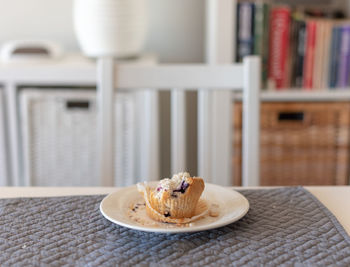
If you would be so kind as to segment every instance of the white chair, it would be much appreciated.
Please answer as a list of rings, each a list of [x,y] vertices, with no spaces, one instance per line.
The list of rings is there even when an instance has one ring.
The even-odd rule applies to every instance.
[[[8,186],[9,180],[8,173],[8,163],[9,165],[8,159],[6,133],[7,127],[6,129],[5,120],[5,111],[4,104],[5,106],[3,89],[0,86],[0,186]]]
[[[184,105],[184,90],[207,90],[215,92],[221,90],[242,91],[243,112],[242,153],[242,186],[259,186],[259,114],[260,106],[259,102],[260,80],[260,58],[253,56],[245,58],[242,64],[218,65],[207,65],[203,64],[191,65],[186,64],[172,65],[135,65],[129,64],[115,65],[112,58],[103,58],[98,60],[98,89],[100,98],[101,168],[101,178],[104,185],[113,185],[112,172],[113,174],[112,145],[113,141],[112,98],[114,89],[133,90],[140,88],[153,88],[157,90],[171,90],[172,97],[171,148],[171,165],[174,172],[183,170],[185,156]],[[204,107],[210,107],[210,99],[207,105],[200,103],[198,118],[199,123],[198,138],[198,173],[206,180],[205,169],[207,164],[219,164],[223,168],[232,169],[232,135],[215,136],[220,140],[220,148],[222,152],[216,149],[215,160],[205,162],[209,148],[214,145],[209,141],[203,142],[203,135],[213,127],[220,124],[228,129],[232,129],[232,109],[226,107],[214,112],[212,123],[206,123],[206,119],[202,117]],[[225,178],[219,174],[210,178],[210,182],[229,186],[232,182],[231,172],[225,172]],[[155,180],[162,177],[151,177]],[[199,97],[198,101],[204,101]]]

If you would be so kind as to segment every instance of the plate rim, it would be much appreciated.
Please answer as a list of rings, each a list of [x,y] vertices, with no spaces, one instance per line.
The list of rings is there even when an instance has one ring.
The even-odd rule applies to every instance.
[[[115,191],[105,196],[100,203],[99,208],[100,212],[106,219],[115,224],[125,227],[129,229],[141,231],[145,232],[162,233],[169,234],[186,233],[190,233],[209,230],[216,229],[227,225],[235,222],[239,220],[245,216],[248,212],[250,208],[250,204],[247,198],[242,194],[236,190],[232,188],[218,185],[210,183],[205,183],[205,185],[209,185],[211,187],[218,187],[222,189],[227,190],[231,192],[234,192],[240,196],[245,203],[245,209],[240,215],[236,217],[208,227],[206,224],[193,227],[193,228],[189,227],[175,228],[152,228],[143,226],[133,225],[128,224],[114,219],[107,215],[103,209],[103,205],[112,195],[116,194],[121,191],[128,189],[136,188],[136,184],[127,187],[119,188]],[[158,182],[158,181],[151,181],[147,183]]]

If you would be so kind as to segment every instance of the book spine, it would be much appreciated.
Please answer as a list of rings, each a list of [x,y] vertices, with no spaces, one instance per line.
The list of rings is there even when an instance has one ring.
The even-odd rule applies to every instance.
[[[326,23],[325,28],[325,33],[324,40],[325,44],[323,54],[324,52],[324,63],[322,67],[322,76],[323,76],[321,85],[323,89],[324,88],[327,88],[329,85],[329,71],[330,63],[329,63],[331,59],[330,56],[331,45],[332,33],[332,23],[329,19]]]
[[[256,3],[254,9],[254,49],[253,54],[261,56],[262,62],[262,85],[264,89],[267,77],[267,65],[268,57],[267,59],[268,51],[268,26],[269,22],[268,19],[269,13],[268,11],[269,7],[266,3]]]
[[[269,70],[268,72],[269,82],[271,86],[277,89],[286,88],[288,80],[288,65],[287,67],[289,48],[289,38],[290,16],[290,9],[287,7],[276,7],[271,10],[270,19],[270,27],[269,50]]]
[[[269,23],[270,9],[270,5],[269,5],[265,3],[263,8],[264,16],[263,25],[264,23],[263,30],[264,28],[263,37],[262,57],[262,82],[265,89],[267,85],[268,72],[268,68],[269,50]]]
[[[304,61],[306,46],[306,25],[305,21],[298,21],[297,28],[298,26],[297,35],[297,45],[294,72],[295,72],[294,81],[294,86],[297,87],[302,87],[303,85],[303,73]]]
[[[241,62],[244,56],[253,54],[253,48],[254,44],[253,33],[254,25],[253,21],[254,15],[254,3],[240,3],[237,7],[237,33],[238,31],[237,38],[237,46],[236,61]]]
[[[326,47],[326,31],[327,25],[326,20],[322,20],[321,23],[321,28],[319,34],[320,35],[317,39],[316,41],[320,43],[318,54],[319,55],[319,59],[318,63],[314,62],[316,63],[314,64],[318,64],[317,73],[318,78],[317,79],[317,88],[319,89],[323,89],[325,88],[323,84],[324,74],[323,76],[324,72],[323,69],[326,64],[326,60],[324,51]]]
[[[338,67],[339,51],[341,32],[341,28],[339,27],[333,27],[332,32],[332,38],[330,50],[329,74],[329,88],[333,88],[337,87],[338,75]]]
[[[296,86],[294,84],[294,80],[295,72],[294,74],[295,66],[295,58],[297,46],[296,44],[297,38],[296,34],[297,30],[297,22],[296,20],[292,18],[291,20],[290,29],[290,44],[289,55],[290,73],[290,85],[292,88]]]
[[[350,86],[350,25],[347,25],[347,28],[346,33],[348,42],[347,45],[346,61],[345,66],[346,71],[345,74],[345,85],[346,87]]]
[[[306,48],[304,65],[303,82],[303,87],[306,89],[312,89],[313,85],[313,79],[314,57],[315,50],[316,32],[316,22],[314,21],[308,21],[307,24],[306,28],[307,32],[306,39]]]
[[[254,54],[257,55],[262,55],[263,43],[263,38],[264,24],[263,26],[264,18],[264,3],[256,3],[255,5],[254,28]]]
[[[316,23],[316,29],[315,44],[314,53],[313,72],[312,77],[313,81],[312,82],[312,88],[316,89],[320,89],[321,87],[321,69],[323,62],[323,57],[324,37],[324,20],[317,20]]]
[[[340,52],[338,68],[338,76],[337,87],[343,88],[347,86],[348,84],[349,64],[350,39],[350,25],[346,25],[341,28],[340,48]]]

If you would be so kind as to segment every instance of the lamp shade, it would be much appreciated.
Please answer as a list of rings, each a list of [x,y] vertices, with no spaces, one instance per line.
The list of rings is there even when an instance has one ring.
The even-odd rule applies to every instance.
[[[138,55],[143,49],[148,26],[148,0],[74,0],[73,13],[74,26],[76,35],[82,51],[88,56],[93,57],[107,56],[120,57],[128,57]]]

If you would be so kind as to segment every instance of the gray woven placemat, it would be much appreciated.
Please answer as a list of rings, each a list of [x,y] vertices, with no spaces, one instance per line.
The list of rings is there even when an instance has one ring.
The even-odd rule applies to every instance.
[[[321,203],[303,188],[284,188],[268,190],[244,190],[240,191],[249,199],[251,207],[247,215],[238,222],[218,229],[188,234],[158,234],[135,231],[115,225],[104,218],[99,211],[99,204],[104,196],[90,196],[43,198],[10,199],[0,200],[0,265],[39,266],[57,266],[68,265],[83,266],[158,265],[197,266],[210,265],[214,266],[243,265],[257,266],[296,265],[323,266],[327,265],[350,266],[350,239],[336,219]]]

